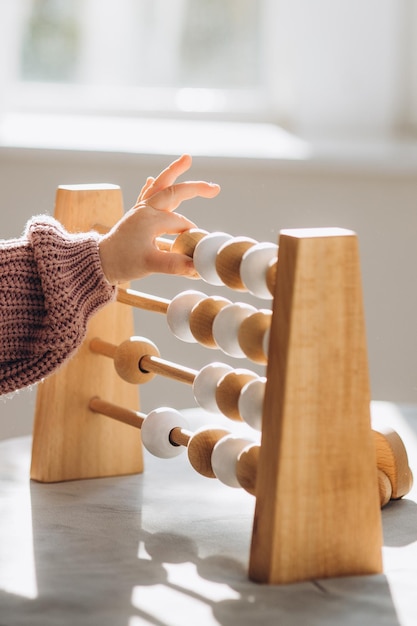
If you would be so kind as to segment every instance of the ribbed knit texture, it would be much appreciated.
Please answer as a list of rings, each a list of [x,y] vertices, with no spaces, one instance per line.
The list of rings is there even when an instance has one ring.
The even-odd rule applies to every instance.
[[[0,394],[5,394],[35,383],[53,372],[71,356],[83,340],[89,318],[99,309],[115,297],[115,288],[108,283],[103,273],[98,250],[98,237],[97,233],[79,234],[68,234],[53,217],[40,216],[29,221],[22,239],[0,241]]]

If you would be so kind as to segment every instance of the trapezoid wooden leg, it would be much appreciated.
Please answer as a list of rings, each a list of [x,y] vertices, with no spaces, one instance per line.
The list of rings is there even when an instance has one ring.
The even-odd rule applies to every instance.
[[[250,578],[259,582],[278,584],[329,577],[379,573],[382,568],[381,550],[382,536],[375,447],[370,422],[370,395],[358,245],[355,233],[339,229],[282,230],[279,243],[279,255],[269,349],[261,444],[256,490],[256,503],[249,572]]]
[[[133,313],[131,307],[115,302],[101,309],[89,322],[86,338],[73,358],[54,374],[38,385],[32,448],[31,479],[43,482],[51,482],[137,473],[143,471],[143,459],[140,432],[132,427],[97,415],[88,409],[90,397],[100,395],[115,403],[139,410],[139,398],[137,386],[125,382],[117,376],[112,361],[90,351],[89,344],[92,338],[98,336],[117,344],[134,334]],[[78,185],[58,188],[56,199],[55,216],[70,232],[82,232],[91,230],[95,224],[113,225],[123,214],[123,202],[120,188],[113,185]]]

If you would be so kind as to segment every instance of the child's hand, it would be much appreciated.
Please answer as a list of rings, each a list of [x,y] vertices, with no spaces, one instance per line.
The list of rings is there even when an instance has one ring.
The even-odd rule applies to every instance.
[[[192,276],[195,272],[192,260],[184,255],[159,250],[155,239],[164,234],[177,234],[194,227],[193,223],[183,216],[174,212],[181,202],[199,196],[212,199],[221,191],[218,185],[201,181],[194,181],[175,183],[176,179],[191,167],[191,156],[185,155],[175,161],[156,178],[148,178],[140,193],[136,205],[122,217],[120,221],[100,240],[99,247],[102,266],[107,279],[112,285],[140,278],[154,272]]]

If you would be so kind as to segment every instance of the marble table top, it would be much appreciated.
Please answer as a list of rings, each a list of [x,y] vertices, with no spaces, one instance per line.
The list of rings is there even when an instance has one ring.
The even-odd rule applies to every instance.
[[[0,626],[126,626],[287,625],[352,625],[405,626],[417,624],[417,489],[401,501],[390,503],[382,512],[384,539],[383,553],[384,573],[377,576],[330,579],[283,586],[258,585],[248,580],[247,571],[254,505],[254,498],[242,490],[231,489],[214,480],[205,479],[194,472],[183,456],[164,461],[145,455],[145,473],[141,475],[45,485],[29,481],[30,437],[0,441]],[[381,403],[372,403],[375,418],[394,427],[406,442],[412,469],[417,477],[417,410]]]

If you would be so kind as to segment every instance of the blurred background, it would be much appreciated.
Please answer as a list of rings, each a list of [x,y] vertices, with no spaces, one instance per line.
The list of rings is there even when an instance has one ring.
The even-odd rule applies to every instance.
[[[356,230],[360,241],[372,392],[373,399],[409,404],[417,402],[417,363],[415,322],[417,318],[417,2],[411,0],[160,0],[0,0],[0,237],[19,237],[28,218],[37,213],[53,213],[57,185],[106,182],[121,185],[126,208],[131,207],[147,175],[155,175],[179,154],[189,152],[195,157],[190,176],[220,182],[223,191],[215,201],[194,200],[183,206],[182,211],[202,228],[250,236],[260,241],[277,241],[281,228],[339,226]],[[198,368],[210,360],[224,360],[223,355],[180,343],[167,334],[161,316],[135,312],[137,331],[156,341],[164,357]],[[35,389],[0,399],[0,438],[31,432]],[[145,412],[163,403],[182,408],[194,405],[190,390],[158,378],[140,390]],[[197,288],[196,282],[158,277],[149,278],[133,287],[169,298],[184,289]],[[213,293],[212,288],[197,284],[204,292]]]

